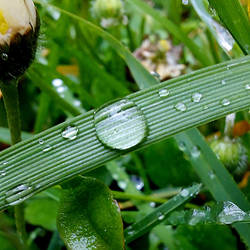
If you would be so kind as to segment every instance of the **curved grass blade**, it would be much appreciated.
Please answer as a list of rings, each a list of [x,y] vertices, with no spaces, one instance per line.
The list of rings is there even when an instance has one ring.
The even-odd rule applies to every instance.
[[[147,123],[149,133],[144,142],[129,151],[141,148],[166,138],[191,127],[195,127],[200,125],[220,118],[230,113],[246,109],[250,106],[250,102],[249,95],[245,87],[249,80],[250,76],[249,68],[250,64],[250,55],[242,58],[203,69],[169,81],[159,84],[154,87],[139,91],[126,97],[137,105],[142,111]],[[92,170],[108,161],[128,152],[113,150],[104,146],[97,138],[93,118],[94,111],[93,110],[43,132],[0,153],[1,171],[5,171],[5,176],[1,176],[0,191],[0,208],[3,209],[11,205],[22,202],[25,199],[47,188],[79,174],[85,172]],[[74,125],[78,130],[77,138],[71,141],[62,137],[62,132],[68,125]],[[203,99],[198,103],[192,102],[192,97],[193,93],[202,93]],[[188,110],[182,112],[175,107],[177,103],[184,103]],[[158,92],[163,89],[169,89],[170,95],[162,98]],[[230,104],[225,106],[222,102],[225,99],[230,100]],[[227,84],[221,86],[221,81],[226,79]],[[20,185],[27,189],[18,192]]]
[[[124,232],[126,243],[128,243],[134,240],[149,231],[154,227],[159,224],[165,219],[168,214],[186,202],[200,192],[201,184],[196,184],[189,188],[183,189],[179,194],[175,196],[165,203],[154,209],[154,211],[149,214],[139,221],[133,224],[127,228]]]

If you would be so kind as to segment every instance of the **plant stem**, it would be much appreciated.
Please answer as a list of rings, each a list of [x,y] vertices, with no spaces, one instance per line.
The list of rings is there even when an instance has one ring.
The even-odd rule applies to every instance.
[[[4,101],[5,108],[7,115],[8,125],[10,130],[11,138],[12,145],[13,145],[21,141],[21,127],[20,114],[19,105],[18,88],[17,86],[18,84],[16,80],[11,81],[7,82],[4,83],[0,81],[0,89],[1,89]],[[24,212],[24,208],[22,204],[21,205],[15,206],[15,218],[17,231],[21,241],[25,249],[26,243],[26,232],[25,227]]]

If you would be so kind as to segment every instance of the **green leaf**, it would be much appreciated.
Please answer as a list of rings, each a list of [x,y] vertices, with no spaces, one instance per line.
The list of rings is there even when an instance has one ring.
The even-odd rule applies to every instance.
[[[127,96],[126,98],[132,101],[142,110],[146,120],[149,132],[143,143],[129,150],[135,150],[162,140],[188,128],[197,126],[220,118],[230,113],[240,111],[248,108],[250,104],[250,100],[245,87],[248,82],[250,75],[249,69],[250,61],[250,55],[240,59],[234,60],[203,69],[157,85],[154,87],[143,90]],[[0,155],[1,162],[3,162],[1,170],[6,172],[5,176],[2,176],[0,190],[0,206],[2,209],[7,207],[14,202],[20,202],[29,197],[45,189],[72,177],[78,174],[92,170],[101,165],[128,152],[126,151],[118,151],[104,146],[97,138],[93,119],[94,109],[84,114],[43,132],[27,140],[13,146],[1,152]],[[71,125],[78,127],[78,133],[76,139],[71,141],[62,137],[62,130]],[[20,185],[27,185],[31,187],[23,192],[16,193],[10,197],[6,197],[7,194]],[[192,102],[191,96],[195,93],[202,93],[203,97],[199,103]],[[165,98],[161,98],[158,91],[167,87],[171,94]],[[187,108],[186,112],[182,112],[175,109],[175,105],[179,103],[184,103]],[[222,105],[223,99],[228,99],[231,103],[226,106]],[[226,79],[227,85],[222,85],[221,81]],[[40,138],[44,144],[40,144]]]
[[[123,227],[119,209],[117,204],[113,199],[110,191],[103,183],[93,178],[83,178],[79,184],[75,182],[75,187],[65,190],[61,202],[58,214],[57,221],[58,230],[69,249],[85,249],[122,250],[124,245],[123,236]]]
[[[235,39],[238,43],[245,54],[250,54],[250,23],[246,13],[243,8],[239,0],[208,0],[211,5],[216,11],[222,21]]]
[[[8,128],[6,128],[0,127],[0,142],[10,145],[11,143],[10,133]],[[31,138],[32,135],[28,133],[24,132],[22,132],[22,138],[23,140],[27,140],[27,139]]]
[[[58,207],[58,202],[55,201],[49,198],[36,198],[30,200],[25,208],[25,217],[26,219],[30,224],[44,227],[45,229],[53,231],[56,230],[56,218]]]
[[[128,227],[124,232],[125,237],[126,239],[127,244],[128,243],[134,240],[144,234],[163,221],[169,213],[186,202],[194,196],[199,193],[201,186],[200,184],[196,184],[189,188],[184,189],[177,195],[171,199],[167,202],[161,205],[155,209],[149,214],[142,219]]]

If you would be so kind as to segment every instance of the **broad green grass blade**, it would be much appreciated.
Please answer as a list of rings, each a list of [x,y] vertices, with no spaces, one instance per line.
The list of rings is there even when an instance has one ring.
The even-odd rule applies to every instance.
[[[197,130],[191,129],[179,135],[175,136],[181,145],[192,164],[202,181],[212,194],[216,201],[230,201],[234,203],[238,206],[245,211],[250,211],[250,205],[243,193],[239,189],[231,176],[226,169],[218,159],[210,148]],[[250,224],[244,224],[238,223],[233,226],[237,229],[241,236],[248,246],[250,246]]]
[[[140,0],[126,0],[126,1],[137,8],[142,14],[146,14],[152,17],[154,21],[158,22],[163,27],[168,31],[176,38],[186,45],[194,55],[196,59],[200,61],[204,66],[207,66],[212,64],[211,58],[202,51],[202,49],[191,40],[182,30],[180,27],[165,17],[162,16],[159,12],[155,10],[146,3]]]
[[[250,55],[242,58],[206,68],[157,85],[155,87],[146,89],[127,96],[126,98],[135,103],[142,111],[147,122],[148,130],[148,135],[144,142],[132,150],[138,149],[162,140],[189,128],[198,126],[220,118],[230,113],[246,109],[250,106],[249,94],[246,85],[249,82],[250,74],[249,68],[250,64]],[[94,109],[84,114],[52,128],[41,133],[26,141],[24,141],[0,153],[1,171],[5,171],[5,176],[1,177],[0,192],[0,209],[7,208],[10,204],[15,204],[47,188],[79,174],[92,170],[108,161],[128,152],[113,150],[106,147],[97,139],[93,119]],[[64,139],[61,134],[63,129],[69,125],[73,125],[77,127],[79,131],[76,139],[72,141]],[[195,93],[201,93],[202,97],[199,103],[193,102],[191,97]],[[183,103],[188,109],[184,112],[175,109],[175,105],[179,103]],[[169,96],[161,97],[158,92],[163,89],[168,89],[170,93]],[[26,185],[28,188],[22,192],[12,193],[20,185]],[[227,84],[223,85],[220,82],[225,79]],[[225,98],[229,101],[228,105],[224,104]]]
[[[186,202],[192,197],[199,193],[201,187],[200,183],[195,185],[189,188],[187,188],[183,190],[177,195],[165,203],[158,207],[152,212],[146,216],[141,220],[128,227],[124,232],[125,238],[127,243],[128,243],[134,240],[147,232],[157,225],[161,223],[166,217],[168,214]]]
[[[214,9],[215,9],[221,20],[222,21],[238,43],[245,54],[249,54],[250,52],[250,22],[245,11],[244,10],[239,0],[209,0],[209,2]]]

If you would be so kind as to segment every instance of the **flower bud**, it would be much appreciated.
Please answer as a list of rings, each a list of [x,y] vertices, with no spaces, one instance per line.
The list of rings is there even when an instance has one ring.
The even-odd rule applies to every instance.
[[[94,17],[100,21],[102,26],[106,28],[117,25],[122,21],[124,12],[122,0],[96,0],[92,2],[92,13]]]
[[[29,66],[34,58],[35,53],[37,45],[37,40],[39,32],[40,24],[39,16],[32,0],[0,0],[0,80],[4,82],[13,79],[15,79],[21,76]]]
[[[238,174],[242,174],[245,169],[246,171],[247,163],[247,156],[245,147],[244,147],[239,139],[232,139],[228,137],[226,137],[219,139],[215,139],[211,142],[210,146],[217,156],[225,166],[227,168],[233,173]]]

